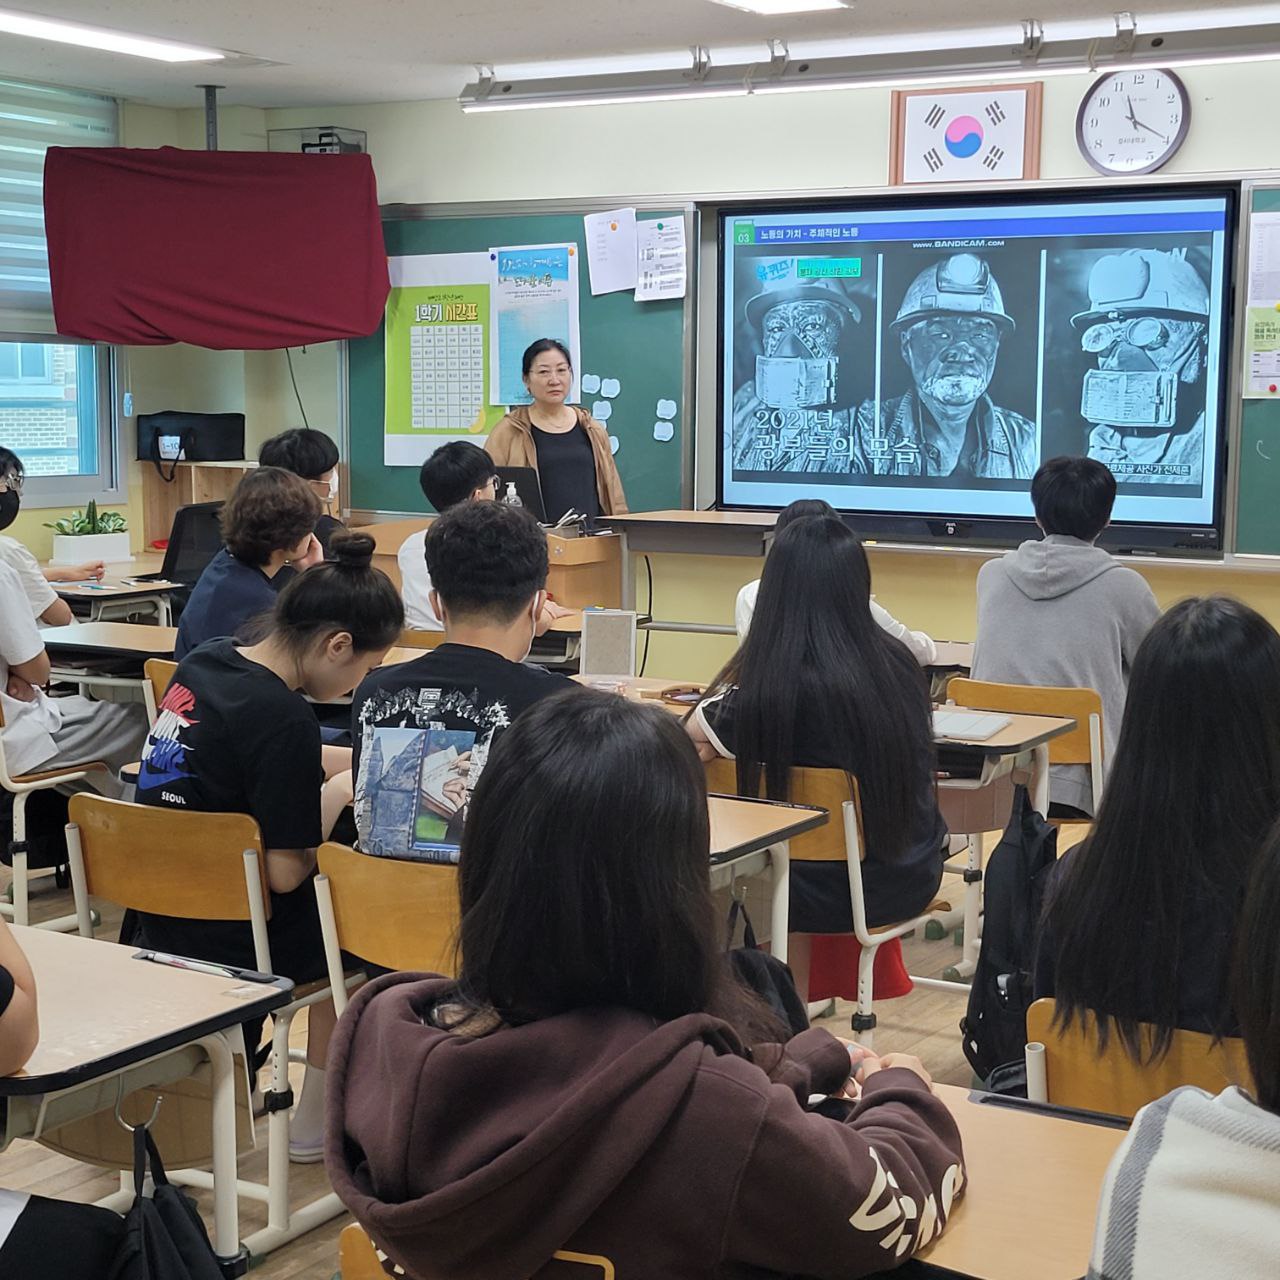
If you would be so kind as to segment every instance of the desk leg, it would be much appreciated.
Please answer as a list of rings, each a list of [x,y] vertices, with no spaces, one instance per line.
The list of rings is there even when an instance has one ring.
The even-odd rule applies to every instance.
[[[238,1205],[234,1058],[225,1035],[220,1033],[206,1037],[199,1042],[209,1056],[212,1074],[212,1174],[214,1201],[213,1247],[220,1259],[232,1259],[240,1253]]]
[[[770,848],[772,884],[772,897],[770,931],[771,935],[771,954],[783,962],[787,963],[789,923],[789,842],[783,842]]]
[[[1043,817],[1047,817],[1050,802],[1049,791],[1049,748],[1047,743],[1034,748],[1031,761],[1032,781],[1032,799],[1034,807]]]
[[[635,565],[629,549],[627,532],[623,531],[620,535],[620,566],[622,579],[621,586],[621,609],[633,611],[636,607],[636,574]]]

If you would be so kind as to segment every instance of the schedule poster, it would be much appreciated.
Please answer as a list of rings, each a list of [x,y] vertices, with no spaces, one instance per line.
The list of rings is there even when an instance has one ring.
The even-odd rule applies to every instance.
[[[469,439],[483,445],[483,437],[505,411],[487,403],[490,315],[489,257],[484,252],[393,257],[390,261],[391,290],[386,309],[385,340],[386,396],[384,426],[384,462],[393,466],[417,466],[440,445],[456,439]]]

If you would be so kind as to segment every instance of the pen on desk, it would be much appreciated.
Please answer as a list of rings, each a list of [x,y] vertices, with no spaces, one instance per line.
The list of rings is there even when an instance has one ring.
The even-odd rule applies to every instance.
[[[224,978],[264,982],[274,981],[273,976],[255,971],[243,970],[165,953],[147,950],[137,952],[134,958],[172,967]]]

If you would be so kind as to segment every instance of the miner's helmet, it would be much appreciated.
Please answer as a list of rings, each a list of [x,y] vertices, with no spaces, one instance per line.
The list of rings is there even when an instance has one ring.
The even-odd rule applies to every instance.
[[[941,261],[919,273],[906,291],[897,315],[891,326],[894,332],[901,333],[917,322],[938,315],[976,316],[990,319],[1004,332],[1012,332],[1017,326],[1005,310],[1001,291],[986,261],[968,253],[960,253]]]
[[[1136,315],[1168,317],[1207,321],[1209,314],[1209,295],[1207,286],[1200,274],[1180,253],[1149,249],[1133,249],[1104,256],[1093,265],[1088,282],[1090,309],[1072,316],[1072,324],[1078,329],[1117,318]]]
[[[745,307],[746,316],[750,324],[759,329],[768,310],[777,305],[789,302],[827,302],[833,304],[856,323],[861,322],[861,309],[847,291],[839,278],[817,277],[811,279],[797,277],[794,265],[785,275],[774,281],[763,281],[761,291],[749,299]]]

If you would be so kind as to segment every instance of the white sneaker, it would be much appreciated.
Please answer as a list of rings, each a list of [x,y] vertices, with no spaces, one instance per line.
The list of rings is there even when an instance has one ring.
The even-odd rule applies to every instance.
[[[299,1142],[291,1139],[289,1146],[289,1159],[291,1163],[302,1164],[312,1164],[322,1162],[324,1153],[323,1138],[313,1141],[305,1141]]]
[[[806,1007],[808,1016],[811,1021],[834,1014],[836,1006],[836,1001],[834,997],[827,1000],[822,1000],[808,1003]]]

